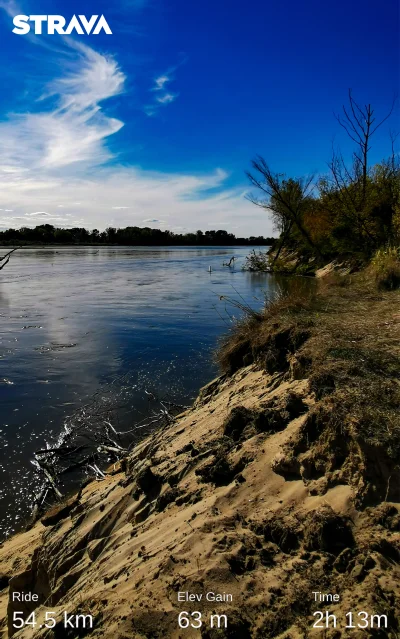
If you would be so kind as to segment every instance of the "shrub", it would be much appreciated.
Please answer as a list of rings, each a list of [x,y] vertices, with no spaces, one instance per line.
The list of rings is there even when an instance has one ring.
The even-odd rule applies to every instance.
[[[246,257],[246,261],[243,267],[243,270],[250,271],[257,271],[266,272],[270,271],[270,260],[268,252],[264,252],[260,251],[257,252],[253,249],[250,254]]]
[[[382,248],[377,251],[372,259],[370,269],[375,279],[376,284],[379,290],[394,290],[400,287],[400,248],[392,247]]]

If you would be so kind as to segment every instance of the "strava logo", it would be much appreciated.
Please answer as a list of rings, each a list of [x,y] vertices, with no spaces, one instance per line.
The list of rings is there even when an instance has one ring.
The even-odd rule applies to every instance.
[[[98,35],[101,31],[111,36],[112,32],[104,16],[92,15],[89,20],[83,15],[78,16],[74,15],[67,25],[67,21],[63,16],[57,15],[19,15],[14,17],[13,22],[14,26],[13,33],[20,35],[27,35],[31,30],[32,22],[34,25],[34,33],[37,35],[48,34],[52,35],[56,33],[63,35],[69,35],[73,33],[81,35],[87,34]]]

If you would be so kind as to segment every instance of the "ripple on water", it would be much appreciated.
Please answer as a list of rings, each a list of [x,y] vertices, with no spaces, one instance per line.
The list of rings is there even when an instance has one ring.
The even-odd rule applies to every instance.
[[[219,337],[230,323],[232,313],[219,300],[220,295],[236,296],[235,290],[251,304],[257,304],[253,298],[263,299],[263,288],[272,293],[275,285],[269,276],[260,277],[240,271],[248,248],[108,248],[61,248],[53,249],[24,249],[13,254],[13,269],[1,272],[0,283],[1,346],[0,355],[0,538],[20,527],[40,483],[30,462],[34,452],[57,440],[65,423],[74,411],[90,403],[96,394],[106,398],[111,389],[122,402],[115,417],[122,429],[140,421],[153,408],[144,390],[160,397],[173,397],[177,403],[186,404],[216,372],[211,355]],[[233,255],[237,258],[235,270],[228,269],[221,264]],[[213,274],[211,278],[207,268],[211,265]],[[231,284],[234,271],[235,291]]]

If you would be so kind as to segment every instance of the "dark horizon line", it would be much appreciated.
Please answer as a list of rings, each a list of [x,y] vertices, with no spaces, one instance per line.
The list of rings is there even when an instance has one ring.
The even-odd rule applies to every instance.
[[[74,246],[106,248],[117,247],[181,247],[183,248],[188,246],[202,248],[229,247],[235,248],[253,246],[272,246],[277,238],[266,238],[267,241],[263,242],[231,243],[225,243],[221,242],[217,243],[200,244],[182,243],[159,244],[155,243],[130,244],[124,243],[111,243],[113,244],[98,242],[72,242],[68,243],[46,242],[27,242],[23,244],[12,242],[2,243],[0,240],[0,248],[4,247],[5,248],[39,248],[48,246],[61,248]],[[242,240],[247,238],[238,238]]]
[[[232,246],[236,245],[251,246],[269,246],[275,242],[277,238],[252,235],[248,237],[238,237],[224,229],[190,232],[177,234],[172,231],[155,228],[131,226],[119,228],[107,227],[103,232],[96,229],[90,231],[83,227],[74,227],[70,228],[56,227],[50,224],[42,224],[35,227],[23,227],[19,229],[10,228],[0,232],[0,244],[7,245],[15,244],[19,246],[34,245],[42,246],[47,245],[87,245],[100,246],[104,245],[131,246],[180,246],[184,245],[205,246]]]

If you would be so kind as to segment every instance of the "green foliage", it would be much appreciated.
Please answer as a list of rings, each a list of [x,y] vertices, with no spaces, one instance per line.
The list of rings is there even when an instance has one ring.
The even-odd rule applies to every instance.
[[[340,189],[333,181],[328,178],[321,179],[318,184],[320,196],[316,205],[317,222],[316,228],[318,232],[318,213],[325,226],[325,231],[334,254],[360,252],[369,258],[377,248],[396,239],[396,211],[398,207],[399,197],[400,169],[387,160],[372,167],[368,172],[365,188],[364,198],[361,202],[359,194],[360,189],[358,182],[348,178],[347,182],[343,179]]]
[[[340,181],[340,187],[328,176],[319,179],[315,186],[313,196],[302,197],[298,188],[296,217],[273,197],[263,203],[265,208],[273,207],[272,214],[277,229],[281,231],[280,240],[276,242],[276,247],[282,245],[284,249],[297,253],[303,264],[308,264],[313,257],[320,261],[321,254],[326,262],[341,257],[354,257],[359,263],[367,263],[381,246],[400,245],[400,167],[394,163],[393,157],[372,167],[368,172],[363,198],[363,208],[360,207],[360,190],[353,173],[347,180]],[[268,256],[254,252],[249,256],[247,265],[250,270],[269,270],[282,271],[287,270],[280,254],[274,262],[274,252]],[[279,186],[282,190],[283,199],[287,196],[288,186],[295,185],[295,181],[282,179]],[[294,199],[294,188],[289,188],[290,202]],[[311,269],[305,265],[303,273],[308,273]],[[298,267],[296,272],[301,273]]]
[[[247,257],[244,265],[243,270],[249,271],[268,272],[270,269],[270,262],[269,257],[267,252],[257,251],[257,252],[253,249]]]

